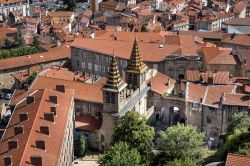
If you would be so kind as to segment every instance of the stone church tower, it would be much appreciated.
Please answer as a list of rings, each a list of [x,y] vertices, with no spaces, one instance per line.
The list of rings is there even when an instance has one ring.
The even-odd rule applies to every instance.
[[[138,47],[137,40],[135,39],[131,56],[126,69],[126,84],[122,79],[120,75],[118,67],[115,56],[112,57],[112,59],[107,77],[107,81],[103,88],[103,110],[102,114],[103,120],[101,128],[99,131],[99,150],[106,150],[110,148],[110,144],[112,140],[112,135],[118,119],[122,116],[129,111],[135,111],[143,115],[146,113],[147,105],[147,99],[146,99],[148,88],[146,82],[146,75],[148,68],[142,60],[140,54]]]

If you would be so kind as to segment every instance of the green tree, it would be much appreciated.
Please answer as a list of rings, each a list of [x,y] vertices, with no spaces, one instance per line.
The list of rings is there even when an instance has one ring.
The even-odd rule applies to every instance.
[[[67,5],[67,10],[72,11],[74,11],[77,6],[76,4],[76,0],[64,0],[64,5]]]
[[[86,154],[87,144],[86,139],[82,133],[80,133],[80,136],[79,134],[77,141],[76,139],[76,143],[75,150],[76,156],[81,157],[82,157]]]
[[[159,136],[158,145],[158,149],[163,153],[166,160],[172,161],[176,159],[179,160],[189,160],[189,159],[196,162],[197,163],[201,161],[203,157],[203,150],[202,150],[204,143],[204,134],[202,133],[197,132],[195,128],[188,126],[183,125],[185,124],[177,124],[177,125],[170,127],[165,131],[164,132],[160,132]]]
[[[141,30],[141,32],[148,32],[148,31],[145,25],[142,25]]]
[[[241,113],[234,114],[232,118],[232,122],[230,126],[231,131],[227,137],[226,141],[225,146],[227,152],[243,154],[244,155],[250,155],[250,117],[247,112],[239,112]]]
[[[24,45],[25,44],[24,39],[22,35],[22,33],[20,27],[18,27],[17,30],[17,32],[14,38],[15,42],[15,45],[18,47],[20,47]]]
[[[238,129],[241,128],[247,129],[250,128],[250,117],[247,112],[243,111],[245,112],[241,112],[233,115],[232,120],[231,126],[230,127],[232,131],[236,129],[237,127]]]
[[[146,119],[142,118],[138,113],[131,111],[129,111],[129,112],[119,119],[113,135],[113,144],[114,144],[121,141],[124,142],[128,143],[129,146],[136,148],[142,157],[142,161],[146,166],[150,162],[153,155],[152,152],[154,146],[153,142],[154,136],[154,129],[150,126],[146,124]]]
[[[193,161],[189,159],[185,160],[180,160],[174,159],[176,160],[171,161],[166,164],[166,166],[196,166],[196,163]]]
[[[36,47],[37,49],[40,45],[40,42],[39,37],[35,35],[33,38],[33,40],[32,45]]]
[[[6,36],[4,40],[3,47],[6,49],[10,49],[13,45],[13,44]]]
[[[106,152],[100,157],[98,163],[99,161],[100,166],[139,166],[141,162],[141,157],[138,151],[134,148],[130,148],[130,147],[127,143],[123,142],[117,142],[111,149],[111,150]]]

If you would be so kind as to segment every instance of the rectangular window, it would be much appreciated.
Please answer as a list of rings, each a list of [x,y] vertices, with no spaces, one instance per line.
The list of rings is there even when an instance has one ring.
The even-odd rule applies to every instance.
[[[88,69],[91,70],[92,68],[92,63],[88,63]]]
[[[106,93],[106,103],[110,103],[110,93]]]
[[[211,118],[209,117],[207,117],[207,123],[211,124],[209,123],[211,123]]]
[[[98,71],[98,65],[96,63],[94,66],[94,70],[97,71]]]
[[[102,72],[105,73],[105,66],[102,67]]]
[[[242,111],[243,110],[242,106],[238,106],[238,111]]]
[[[106,57],[106,62],[109,63],[109,57]]]
[[[192,103],[192,108],[198,108],[198,103]]]
[[[82,62],[82,68],[85,69],[86,67],[86,63],[84,62]]]
[[[100,64],[98,70],[100,73],[102,70],[102,66]]]
[[[214,111],[215,110],[214,107],[209,107],[209,110]]]
[[[232,110],[232,106],[228,106],[228,111],[231,112]]]
[[[96,55],[96,60],[100,61],[99,60],[99,55]]]
[[[115,94],[113,92],[111,95],[111,103],[114,104],[115,104]]]

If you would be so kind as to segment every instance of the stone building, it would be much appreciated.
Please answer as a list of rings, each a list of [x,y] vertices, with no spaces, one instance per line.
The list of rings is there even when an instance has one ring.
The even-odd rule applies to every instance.
[[[3,0],[1,1],[0,2],[0,22],[1,22],[5,21],[8,17],[11,11],[12,12],[17,11],[21,13],[23,17],[24,16],[25,17],[30,15],[30,10],[29,12],[30,8],[29,4],[28,2],[30,1],[22,0],[9,1],[7,0]]]
[[[187,123],[195,127],[200,131],[205,132],[206,138],[208,145],[213,146],[218,146],[220,136],[225,134],[232,119],[233,114],[241,111],[245,111],[249,112],[249,95],[244,91],[239,91],[236,83],[235,86],[227,73],[215,73],[211,75],[207,73],[201,73],[195,77],[196,73],[189,71],[189,79],[186,85],[185,99],[186,101],[186,109],[185,114],[187,119]],[[197,79],[193,78],[197,77]]]
[[[28,73],[28,75],[31,75],[33,71],[35,73],[34,68],[39,71],[50,67],[54,65],[58,65],[61,66],[65,64],[69,59],[70,55],[70,49],[65,46],[61,46],[47,52],[32,54],[33,55],[28,55],[10,58],[0,60],[0,89],[6,88],[10,89],[11,88],[15,88],[15,77],[12,76],[15,75],[19,73],[24,72]]]
[[[12,98],[11,103],[14,107],[13,113],[0,143],[0,165],[4,166],[15,165],[26,165],[28,164],[40,166],[45,165],[65,165],[67,166],[72,165],[74,157],[73,145],[74,113],[74,102],[73,98],[74,94],[74,90],[67,89],[62,85],[58,85],[55,90],[49,89],[31,90],[29,91],[17,90]]]
[[[167,75],[176,80],[180,80],[185,78],[185,69],[196,69],[200,61],[199,49],[200,47],[195,42],[193,36],[164,35],[160,36],[159,34],[155,33],[137,33],[138,39],[138,46],[142,54],[142,57],[145,63],[151,68],[155,68],[160,72]],[[72,70],[77,71],[84,72],[94,77],[105,76],[108,72],[109,63],[111,62],[113,52],[113,48],[115,51],[116,57],[118,64],[122,77],[125,77],[125,70],[128,63],[130,54],[132,50],[133,44],[133,39],[136,34],[129,32],[117,32],[113,33],[109,32],[105,32],[105,34],[101,36],[96,36],[95,39],[75,39],[71,46],[71,58]]]
[[[107,81],[103,88],[103,113],[102,111],[103,122],[99,132],[100,142],[100,149],[105,150],[109,148],[112,140],[113,131],[116,124],[117,120],[127,112],[132,111],[138,112],[140,114],[145,116],[149,113],[147,109],[147,92],[149,91],[150,87],[147,86],[146,75],[148,71],[148,67],[144,63],[141,58],[140,53],[138,47],[137,41],[135,39],[130,59],[125,71],[125,78],[126,82],[124,82],[120,76],[119,69],[116,60],[114,56],[112,58],[107,77]]]

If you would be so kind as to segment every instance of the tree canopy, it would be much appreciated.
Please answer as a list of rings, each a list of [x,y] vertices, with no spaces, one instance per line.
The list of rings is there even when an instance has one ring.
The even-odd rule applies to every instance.
[[[141,157],[138,151],[134,148],[130,148],[130,145],[129,147],[128,143],[123,142],[119,142],[115,144],[114,145],[110,151],[105,152],[99,159],[99,161],[98,161],[101,166],[139,166],[141,162]]]
[[[228,136],[226,140],[225,147],[227,152],[236,153],[238,153],[244,155],[250,155],[250,117],[247,112],[239,112],[241,113],[234,114],[232,118],[232,123],[230,127],[231,128],[231,132]]]
[[[64,0],[64,5],[67,5],[67,10],[72,11],[74,11],[77,6],[76,4],[76,0]]]
[[[24,43],[24,39],[22,35],[21,29],[19,26],[17,29],[17,32],[15,36],[14,35],[15,45],[18,47],[24,46],[25,42]]]
[[[79,134],[81,135],[79,135],[77,140],[76,141],[75,150],[76,156],[81,157],[82,157],[86,154],[87,144],[86,139],[82,133]]]
[[[123,141],[121,142],[125,142],[131,147],[132,147],[136,148],[142,157],[142,161],[146,164],[150,159],[152,156],[152,151],[154,146],[153,142],[154,136],[154,129],[150,126],[146,124],[146,119],[142,118],[138,113],[130,111],[130,112],[126,113],[125,116],[121,117],[118,121],[117,127],[115,129],[113,137],[113,145],[118,142]]]
[[[183,125],[185,124],[177,124],[177,125],[167,128],[167,130],[163,132],[160,132],[160,136],[158,142],[158,149],[165,155],[163,155],[166,159],[170,161],[179,160],[185,161],[186,160],[191,160],[196,162],[197,163],[201,161],[203,156],[202,151],[202,150],[204,143],[204,134],[202,133],[197,132],[195,128],[188,126]]]

